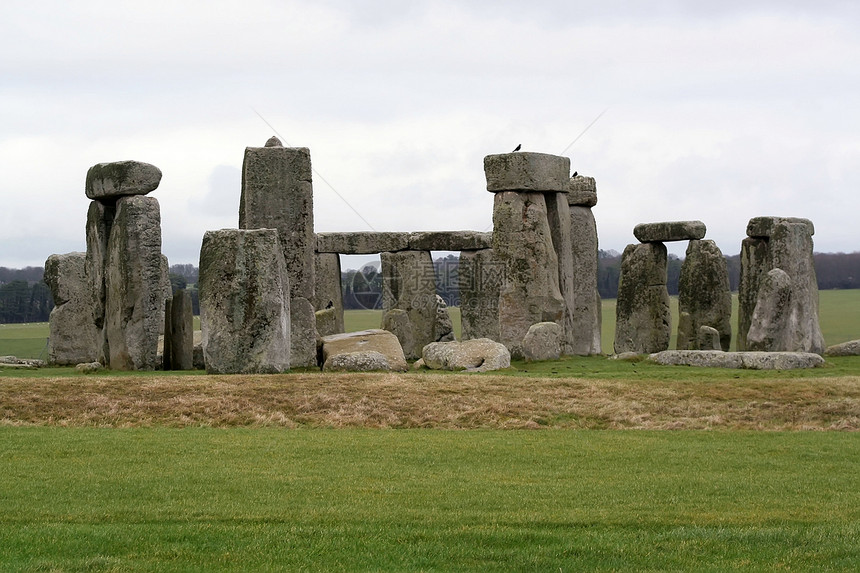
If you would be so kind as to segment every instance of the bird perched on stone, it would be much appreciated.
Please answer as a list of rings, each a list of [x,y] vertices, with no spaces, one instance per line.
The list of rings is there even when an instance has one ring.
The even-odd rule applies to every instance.
[[[516,152],[520,150],[521,148],[521,144],[518,144],[514,150],[512,151],[515,152]]]

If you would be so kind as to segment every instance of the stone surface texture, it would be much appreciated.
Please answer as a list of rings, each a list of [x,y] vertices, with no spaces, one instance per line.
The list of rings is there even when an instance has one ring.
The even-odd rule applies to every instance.
[[[557,323],[551,322],[542,322],[531,325],[522,342],[523,356],[528,361],[556,360],[561,356],[562,350],[562,339],[563,333],[561,328]]]
[[[602,324],[602,305],[597,285],[598,277],[598,238],[596,222],[591,208],[582,206],[570,206],[571,239],[573,259],[574,293],[572,355],[585,355],[600,354],[602,350],[601,336]]]
[[[492,247],[492,233],[488,232],[464,231],[424,231],[411,233],[408,237],[408,249],[413,250],[440,251],[456,251],[486,249]]]
[[[376,371],[391,371],[391,366],[386,356],[378,351],[368,350],[348,352],[333,355],[324,363],[323,370],[335,372],[338,371],[357,372]]]
[[[672,222],[645,223],[636,225],[633,232],[636,239],[643,243],[650,242],[666,242],[692,240],[703,239],[706,233],[706,227],[704,223],[700,221],[676,221]]]
[[[763,278],[773,267],[767,239],[746,237],[741,243],[740,262],[740,270],[738,294],[738,305],[737,350],[742,351],[747,350],[747,337],[750,327],[753,313],[757,302],[760,285]]]
[[[409,232],[329,232],[329,233],[316,233],[316,252],[321,253],[362,254],[374,254],[384,252],[395,252],[409,249]]]
[[[826,356],[855,356],[860,355],[860,340],[854,340],[830,346],[826,348],[825,353]]]
[[[86,271],[86,254],[77,252],[59,255],[50,255],[45,264],[44,279],[51,291],[55,305],[50,314],[48,356],[49,363],[59,365],[73,365],[86,362],[97,362],[101,357],[102,330],[95,323],[93,317],[93,294],[89,278]]]
[[[102,163],[92,166],[87,173],[85,187],[86,196],[91,199],[115,199],[119,197],[133,195],[145,195],[156,189],[160,182],[163,173],[153,165],[137,161],[121,161],[109,163]]]
[[[814,223],[808,219],[800,218],[765,216],[750,218],[746,231],[748,237],[765,238],[770,238],[774,233],[778,225],[789,223],[799,224],[805,227],[805,233],[810,236],[814,235]]]
[[[108,245],[108,241],[115,214],[115,204],[104,204],[98,201],[92,201],[88,209],[86,227],[86,273],[88,277],[92,294],[92,319],[97,328],[101,331],[99,345],[100,349],[96,360],[106,364],[109,362],[109,351],[107,344],[105,328],[106,272]]]
[[[699,346],[699,333],[702,326],[714,327],[719,333],[721,350],[729,351],[732,333],[731,324],[732,303],[727,263],[721,251],[712,240],[691,240],[688,245],[685,259],[682,264],[679,282],[679,320],[677,336],[677,350],[709,350]]]
[[[574,316],[576,305],[577,277],[574,268],[574,253],[571,234],[571,214],[566,195],[561,193],[545,193],[545,200],[547,207],[547,215],[553,247],[555,251],[558,263],[558,276],[559,290],[564,302],[564,306],[559,324],[561,328],[560,341],[560,353],[566,355],[575,354],[575,340],[578,334]]]
[[[434,335],[436,338],[435,342],[447,342],[455,340],[455,336],[453,328],[453,323],[451,319],[448,307],[443,298],[437,294],[436,297],[436,318],[434,328]]]
[[[442,342],[432,343],[424,347],[422,354],[423,365],[430,369],[453,370],[464,370],[481,372],[502,369],[510,367],[510,354],[506,347],[502,344],[486,338],[468,340],[460,342]]]
[[[156,198],[140,195],[118,198],[107,247],[105,282],[105,330],[108,349],[108,363],[112,370],[152,370],[158,366],[156,355],[159,333],[163,328],[164,293],[162,279],[160,211]]]
[[[338,329],[336,321],[337,319],[335,309],[331,308],[325,309],[315,311],[316,329],[319,336],[326,336],[336,334],[343,332],[343,329]]]
[[[762,370],[781,370],[804,369],[824,366],[824,360],[820,355],[813,353],[783,352],[731,352],[696,350],[674,350],[652,354],[648,357],[648,361],[663,365],[692,366],[718,368],[728,368]]]
[[[190,290],[182,289],[173,294],[170,306],[170,315],[169,330],[171,343],[168,351],[168,345],[165,343],[164,354],[170,353],[170,365],[173,370],[194,370],[193,354],[194,350],[194,337],[193,320],[192,299]],[[167,340],[168,327],[165,323],[165,341]]]
[[[200,256],[199,279],[202,343],[206,370],[210,373],[273,373],[284,372],[290,368],[291,334],[289,283],[278,232],[272,229],[247,230],[226,229],[205,232]]]
[[[375,352],[384,356],[388,363],[390,371],[405,371],[409,369],[401,347],[395,335],[382,329],[371,329],[363,331],[344,333],[323,337],[321,341],[321,357],[323,365],[323,371],[327,369],[325,365],[334,357],[341,354]]]
[[[657,242],[626,246],[622,258],[616,307],[616,329],[614,347],[616,353],[632,352],[641,353],[652,353],[667,350],[669,345],[671,324],[669,305],[669,297],[666,285],[667,277],[667,252],[664,244]]]
[[[570,206],[594,207],[597,203],[597,193],[595,178],[578,175],[574,177],[571,177],[567,197],[568,202]]]
[[[316,253],[315,258],[315,276],[316,284],[314,295],[313,306],[318,311],[331,310],[334,322],[332,327],[334,330],[330,332],[319,332],[320,336],[344,332],[344,318],[343,299],[341,279],[341,268],[339,255],[332,253]]]
[[[698,344],[697,349],[702,350],[712,350],[723,351],[720,333],[717,329],[710,326],[703,325],[699,328],[698,335]]]
[[[400,344],[405,356],[414,356],[420,354],[421,348],[416,348],[414,338],[414,334],[412,324],[407,311],[399,308],[393,308],[383,313],[382,324],[382,329],[390,332],[396,336]]]
[[[504,266],[494,259],[492,248],[473,251],[461,251],[458,270],[458,279],[460,298],[461,324],[461,340],[485,338],[496,340],[500,339],[499,322],[499,295],[504,276]]]
[[[487,182],[487,190],[491,192],[514,191],[567,192],[570,184],[570,160],[566,157],[540,153],[528,152],[520,152],[494,155],[489,155],[484,158],[484,169]]]
[[[559,288],[558,261],[552,241],[544,193],[499,192],[494,195],[494,217],[493,250],[495,260],[504,266],[504,275],[499,298],[499,339],[509,350],[514,358],[523,358],[522,341],[531,325],[538,322],[559,322],[563,319],[565,303]]]
[[[435,330],[437,306],[436,301],[435,271],[429,251],[401,251],[395,253],[385,252],[380,254],[383,283],[383,310],[401,309],[407,312],[412,331],[412,349],[403,348],[407,359],[419,359],[423,346],[437,339]]]

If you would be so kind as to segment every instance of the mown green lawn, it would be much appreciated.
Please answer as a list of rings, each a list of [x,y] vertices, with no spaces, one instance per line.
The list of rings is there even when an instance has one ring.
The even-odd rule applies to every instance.
[[[852,433],[516,431],[364,430],[65,429],[55,428],[0,428],[0,568],[4,571],[257,571],[261,570],[430,571],[855,570],[860,560],[860,437]]]

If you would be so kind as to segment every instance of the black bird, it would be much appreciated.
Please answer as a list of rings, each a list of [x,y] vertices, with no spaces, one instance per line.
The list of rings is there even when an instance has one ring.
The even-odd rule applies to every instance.
[[[514,150],[512,151],[515,152],[516,152],[520,150],[521,148],[521,144],[518,144]]]
[[[575,171],[572,176],[573,177],[577,177],[578,175],[578,171]]]
[[[334,308],[333,307],[333,301],[329,301],[326,307],[326,309]]]

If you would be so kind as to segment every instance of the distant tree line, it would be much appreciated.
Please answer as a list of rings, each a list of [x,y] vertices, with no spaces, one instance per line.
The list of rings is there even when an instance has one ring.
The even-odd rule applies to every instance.
[[[0,267],[0,323],[45,322],[54,306],[50,291],[43,280],[43,267],[29,267],[18,269]],[[378,309],[382,307],[382,279],[378,263],[364,266],[360,271],[352,269],[342,272],[342,285],[344,296],[344,309]],[[860,252],[848,253],[815,253],[814,257],[819,290],[860,288]],[[434,260],[434,276],[437,292],[449,306],[459,306],[458,270],[459,262],[456,254]],[[598,254],[598,290],[601,297],[607,299],[616,298],[621,264],[621,253],[601,250]],[[199,314],[198,268],[191,264],[176,264],[169,267],[169,275],[173,292],[183,289],[191,291],[194,314]],[[670,253],[668,257],[667,287],[670,294],[677,294],[682,259]],[[740,267],[740,255],[726,256],[731,290],[736,291],[739,283]]]

